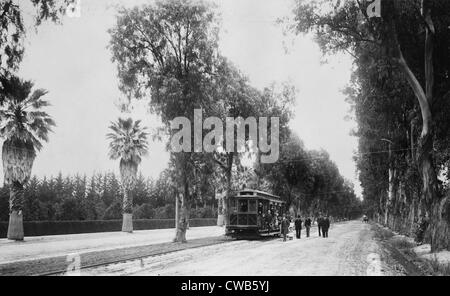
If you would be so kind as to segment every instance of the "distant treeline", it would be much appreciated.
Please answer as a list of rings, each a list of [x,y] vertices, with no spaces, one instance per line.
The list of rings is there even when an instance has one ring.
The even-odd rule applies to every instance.
[[[102,173],[88,177],[84,175],[66,176],[60,174],[55,177],[45,177],[41,179],[34,176],[24,189],[25,196],[23,205],[24,217],[25,221],[109,220],[122,218],[122,196],[119,176],[113,173]],[[175,217],[174,193],[167,172],[163,172],[157,180],[139,174],[133,192],[133,215],[135,219],[170,219]],[[216,218],[217,208],[215,199],[212,195],[192,204],[191,218]],[[9,213],[9,188],[6,186],[0,189],[0,221],[8,221]]]

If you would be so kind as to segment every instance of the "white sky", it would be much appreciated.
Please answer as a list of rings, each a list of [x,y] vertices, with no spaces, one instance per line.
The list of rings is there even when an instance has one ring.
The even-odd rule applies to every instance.
[[[115,119],[121,114],[115,105],[122,96],[117,87],[116,69],[111,60],[111,53],[106,47],[109,41],[108,29],[115,24],[115,4],[122,4],[128,7],[147,2],[143,0],[82,0],[81,18],[64,18],[63,25],[43,24],[36,34],[30,29],[26,45],[26,54],[20,70],[21,76],[35,81],[37,87],[49,90],[47,97],[53,105],[48,111],[56,121],[57,125],[50,139],[36,159],[33,170],[37,176],[80,173],[89,175],[96,171],[118,171],[118,163],[107,159],[108,143],[105,137],[110,121]],[[219,5],[224,20],[220,45],[223,54],[232,60],[242,72],[248,75],[253,85],[260,89],[274,81],[291,81],[298,89],[295,110],[296,116],[291,125],[309,149],[323,148],[328,151],[344,176],[355,183],[356,193],[361,194],[352,156],[357,147],[357,139],[348,135],[356,123],[343,120],[349,109],[341,92],[350,78],[351,59],[344,55],[332,57],[327,64],[321,64],[321,54],[316,44],[309,37],[299,37],[294,40],[287,55],[284,49],[282,31],[274,22],[277,18],[290,14],[291,1],[287,0],[215,0]],[[164,142],[151,142],[149,155],[143,159],[141,170],[144,175],[155,177],[167,166],[168,158]],[[139,104],[132,114],[135,119],[144,119],[144,123],[151,129],[160,124],[157,118],[145,112],[145,104]]]

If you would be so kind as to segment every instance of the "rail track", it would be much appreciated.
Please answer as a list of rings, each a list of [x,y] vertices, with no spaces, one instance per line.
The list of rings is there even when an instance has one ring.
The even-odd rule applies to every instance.
[[[13,262],[0,264],[0,275],[11,276],[46,276],[63,275],[68,274],[68,269],[77,255],[79,264],[77,267],[80,270],[92,268],[151,257],[155,257],[183,250],[203,247],[228,243],[236,240],[223,236],[215,237],[195,239],[191,240],[186,243],[173,243],[169,242],[165,243],[149,245],[144,245],[104,250],[92,251],[60,255],[52,257]]]
[[[205,247],[224,244],[232,242],[247,241],[252,240],[269,241],[280,237],[276,235],[272,235],[270,236],[258,236],[260,237],[253,236],[234,238],[224,237],[220,237],[219,240],[210,242],[200,243],[192,246],[192,245],[185,248],[154,252],[150,254],[140,254],[138,255],[134,254],[125,258],[119,258],[98,263],[87,264],[80,266],[80,270],[100,267],[115,264],[138,260],[153,257],[157,257],[180,251],[191,249],[195,249]],[[37,274],[37,276],[49,276],[66,275],[68,270],[60,270],[58,271],[54,271]],[[182,246],[184,244],[177,244]],[[199,240],[205,240],[204,238]]]

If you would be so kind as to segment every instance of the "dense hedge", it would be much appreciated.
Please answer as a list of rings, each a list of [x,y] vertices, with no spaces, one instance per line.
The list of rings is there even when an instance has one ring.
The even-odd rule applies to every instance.
[[[33,236],[52,235],[85,233],[104,232],[121,231],[122,220],[98,220],[94,221],[24,221],[24,230],[25,236]],[[159,229],[174,228],[175,220],[173,219],[142,219],[133,221],[133,226],[135,230],[142,230]],[[207,219],[191,219],[189,223],[190,227],[211,226],[217,225],[217,218],[209,218]],[[0,222],[0,238],[6,238],[8,226],[8,222]]]

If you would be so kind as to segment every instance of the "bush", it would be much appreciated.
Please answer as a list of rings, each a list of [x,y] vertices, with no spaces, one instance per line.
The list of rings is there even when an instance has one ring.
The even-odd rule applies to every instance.
[[[153,219],[155,215],[155,211],[151,205],[149,204],[141,204],[143,205],[134,208],[133,213],[133,217],[136,219]]]
[[[429,261],[428,261],[430,268],[433,274],[433,275],[440,276],[450,276],[450,263],[441,263],[438,259],[436,255]]]
[[[122,217],[122,208],[121,203],[117,202],[116,202],[112,204],[106,209],[104,214],[103,217],[104,220],[108,220],[121,219]]]
[[[417,246],[415,244],[406,238],[398,238],[400,239],[396,239],[392,242],[395,248],[405,250],[411,249]]]
[[[391,239],[394,235],[392,231],[388,229],[380,228],[378,233],[379,237],[383,240],[387,240]]]
[[[57,213],[57,216],[58,220],[69,220],[67,221],[76,220],[82,220],[83,216],[81,205],[79,201],[74,197],[65,197],[61,203]],[[46,219],[41,219],[44,220],[48,220],[48,218]]]
[[[9,219],[9,189],[6,187],[2,187],[4,188],[0,188],[0,221],[8,221]]]
[[[192,209],[191,212],[191,218],[213,218],[217,216],[217,210],[212,208],[213,207],[203,207],[205,208]]]
[[[159,207],[154,210],[155,211],[154,218],[157,219],[171,219],[175,218],[175,209],[174,205],[170,204],[168,204],[163,207]]]

